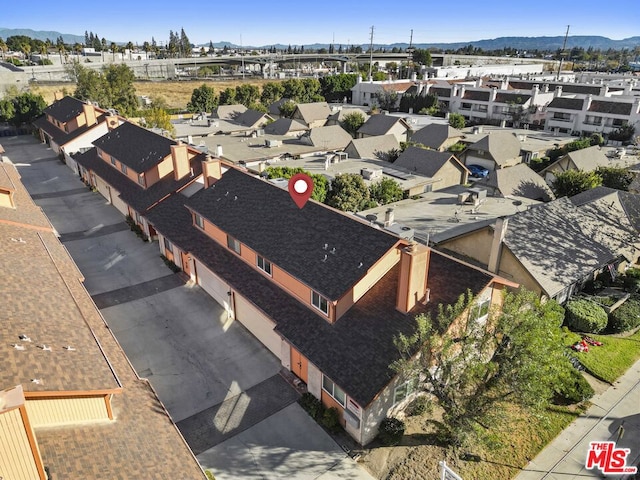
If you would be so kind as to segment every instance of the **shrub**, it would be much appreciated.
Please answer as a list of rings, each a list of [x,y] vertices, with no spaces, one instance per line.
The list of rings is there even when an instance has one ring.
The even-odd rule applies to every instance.
[[[339,411],[334,406],[325,410],[321,421],[322,425],[326,428],[332,433],[336,433],[340,431],[341,425],[339,419]]]
[[[396,445],[400,442],[405,430],[405,426],[404,422],[396,418],[386,417],[381,423],[379,428],[378,437],[382,444],[387,446]]]
[[[629,268],[621,277],[621,278],[625,291],[632,293],[637,293],[640,289],[640,269],[636,268]]]
[[[561,384],[557,385],[555,389],[556,399],[557,403],[570,404],[579,403],[588,399],[595,393],[593,389],[580,372],[571,367],[568,367]]]
[[[614,333],[623,332],[633,329],[639,325],[640,325],[640,301],[636,299],[629,299],[621,305],[615,310],[609,314],[607,330]]]
[[[299,400],[299,404],[313,419],[318,420],[322,418],[324,414],[324,407],[319,399],[318,399],[312,394],[306,391]]]
[[[572,330],[588,333],[600,333],[607,325],[608,317],[604,309],[595,303],[588,300],[579,299],[567,302],[565,322]]]
[[[413,416],[418,416],[422,415],[426,413],[432,413],[433,409],[433,406],[430,400],[425,395],[420,395],[411,402],[408,407],[407,411],[408,415]]]

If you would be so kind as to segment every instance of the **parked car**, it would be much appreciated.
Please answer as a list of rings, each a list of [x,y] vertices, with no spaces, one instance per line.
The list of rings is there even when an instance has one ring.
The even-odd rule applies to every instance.
[[[489,175],[489,170],[486,168],[479,165],[473,164],[465,166],[470,170],[472,176],[474,177],[481,178],[485,178]]]

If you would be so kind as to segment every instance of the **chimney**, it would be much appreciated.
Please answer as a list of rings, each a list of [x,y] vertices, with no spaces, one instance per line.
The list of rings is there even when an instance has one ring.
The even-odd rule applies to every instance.
[[[543,91],[544,93],[548,93],[549,91],[549,84],[547,84],[545,83],[543,87]]]
[[[394,209],[392,208],[388,208],[385,213],[384,227],[386,228],[390,226],[394,223]]]
[[[95,124],[97,120],[96,121],[96,116],[95,107],[90,102],[86,102],[84,103],[83,104],[83,110],[87,126],[90,126]]]
[[[417,303],[424,300],[427,292],[427,276],[429,265],[430,249],[425,246],[413,243],[401,250],[400,267],[400,274],[398,286],[396,305],[396,309],[404,313],[408,313]]]
[[[488,270],[493,273],[498,273],[499,269],[502,250],[502,244],[507,232],[508,222],[508,218],[498,218],[494,227],[493,239],[490,254],[488,266]]]
[[[59,91],[54,91],[54,101],[57,101],[61,99],[62,97],[61,93],[57,92]]]
[[[490,101],[495,101],[497,96],[497,88],[491,88],[490,91]]]
[[[535,105],[536,98],[540,92],[540,89],[539,84],[534,84],[532,88],[531,99],[530,105]]]
[[[217,157],[221,158],[223,155],[223,149],[222,145],[218,144],[217,143],[215,153]]]
[[[586,98],[586,104],[584,108],[584,109],[588,111],[590,108],[593,100],[593,96],[592,94],[588,94]]]
[[[207,154],[207,159],[202,162],[202,167],[204,183],[204,189],[208,188],[214,183],[221,178],[222,174],[221,167],[221,163],[219,159],[215,159],[208,155]]]
[[[177,141],[179,142],[175,145],[171,145],[171,154],[173,165],[174,177],[176,181],[181,179],[190,173],[190,165],[188,152],[187,145],[181,141]]]
[[[609,88],[608,85],[603,85],[600,89],[599,95],[602,96],[607,96],[609,92]]]
[[[554,98],[560,97],[562,94],[562,86],[558,85],[555,89]]]
[[[107,126],[109,130],[110,131],[115,129],[119,126],[119,122],[118,118],[113,111],[108,111],[107,114]]]

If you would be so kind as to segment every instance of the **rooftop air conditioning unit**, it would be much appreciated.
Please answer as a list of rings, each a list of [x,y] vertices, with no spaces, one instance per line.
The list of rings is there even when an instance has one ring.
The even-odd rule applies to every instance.
[[[361,175],[364,179],[368,180],[372,180],[376,178],[381,178],[382,176],[382,169],[375,169],[366,167],[361,169]]]
[[[271,148],[280,147],[282,144],[283,143],[279,140],[267,139],[265,141],[265,146]]]

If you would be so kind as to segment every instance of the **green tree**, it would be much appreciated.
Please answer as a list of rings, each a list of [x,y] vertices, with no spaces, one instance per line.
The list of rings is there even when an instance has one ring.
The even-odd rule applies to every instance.
[[[143,116],[145,125],[148,128],[157,128],[168,131],[171,135],[175,134],[175,128],[171,122],[169,113],[164,109],[156,106],[146,110]]]
[[[259,88],[255,85],[244,83],[244,84],[236,86],[236,92],[235,99],[237,103],[242,104],[247,107],[248,107],[252,104],[257,102],[260,96],[260,92]]]
[[[134,85],[135,76],[132,69],[125,64],[111,64],[103,72],[109,90],[111,107],[116,109],[122,115],[129,116],[138,109],[138,101]]]
[[[596,173],[602,178],[602,185],[606,187],[624,191],[628,191],[629,187],[633,180],[633,175],[627,168],[621,167],[607,166],[609,167],[597,167]]]
[[[563,309],[553,300],[542,302],[536,293],[522,289],[515,293],[505,293],[502,312],[489,311],[485,303],[480,303],[469,294],[460,297],[454,305],[439,305],[436,319],[421,314],[416,318],[417,328],[412,336],[400,335],[395,341],[402,358],[391,366],[406,378],[414,379],[421,388],[433,395],[437,403],[444,411],[442,422],[436,422],[439,436],[454,445],[462,445],[473,439],[474,432],[481,431],[499,423],[502,417],[500,410],[505,400],[536,410],[546,407],[556,391],[562,388],[572,373],[572,367],[565,356],[560,327],[564,314]]]
[[[358,130],[365,122],[364,115],[360,112],[356,111],[345,115],[341,123],[342,127],[355,138]]]
[[[328,102],[333,101],[341,101],[346,97],[348,101],[350,100],[352,95],[351,90],[357,82],[357,74],[339,74],[337,75],[330,75],[320,78],[321,89],[320,93]]]
[[[220,92],[219,99],[219,105],[231,105],[236,104],[236,90],[232,88],[227,88]]]
[[[269,179],[280,178],[288,179],[298,173],[304,173],[313,179],[314,186],[311,198],[319,202],[323,203],[325,202],[329,186],[328,182],[325,176],[321,174],[313,174],[299,167],[268,167],[265,171],[267,174]]]
[[[456,113],[450,113],[449,116],[449,125],[454,128],[459,129],[461,129],[465,127],[465,119],[463,115]]]
[[[262,92],[260,98],[261,103],[266,106],[267,106],[283,98],[284,88],[280,82],[268,82],[263,85]]]
[[[15,106],[12,98],[5,97],[5,98],[0,99],[0,122],[11,122],[15,115]]]
[[[398,103],[399,94],[395,91],[390,91],[381,89],[376,95],[377,104],[381,109],[389,111],[393,111],[397,110],[396,104]]]
[[[111,105],[108,88],[104,76],[99,72],[85,67],[75,62],[73,65],[73,74],[76,79],[76,89],[74,93],[75,97],[81,100],[89,100],[97,103],[104,108],[110,108]]]
[[[196,113],[199,112],[208,112],[210,113],[216,108],[218,100],[212,87],[207,86],[206,84],[203,84],[199,87],[194,89],[192,93],[191,99],[187,106],[188,111]]]
[[[281,104],[279,108],[279,112],[281,117],[288,118],[292,118],[296,108],[296,103],[290,100]]]
[[[602,178],[594,171],[590,172],[586,172],[578,170],[568,170],[558,174],[552,183],[552,188],[557,197],[567,196],[570,197],[580,193],[597,187],[602,184]]]
[[[27,92],[20,94],[7,97],[0,101],[0,119],[16,126],[31,122],[41,115],[44,109],[47,105],[42,96]]]
[[[369,189],[360,175],[347,173],[336,175],[331,184],[331,188],[327,196],[326,203],[333,207],[343,211],[356,212],[376,205],[371,202]]]
[[[429,50],[423,49],[415,49],[412,56],[413,60],[415,63],[429,67],[432,65],[432,59]]]
[[[390,178],[383,178],[379,181],[374,183],[370,186],[370,193],[371,199],[382,205],[395,202],[403,199],[403,191],[398,182]]]

